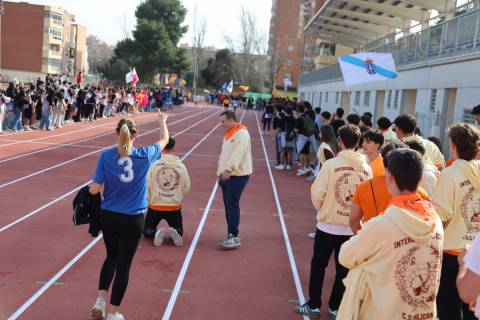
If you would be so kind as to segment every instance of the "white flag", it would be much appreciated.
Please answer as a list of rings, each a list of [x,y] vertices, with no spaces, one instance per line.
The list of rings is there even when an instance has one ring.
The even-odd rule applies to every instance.
[[[127,84],[133,81],[134,78],[134,74],[132,70],[130,68],[130,72],[126,74],[125,79]]]
[[[397,74],[393,57],[391,53],[378,53],[364,52],[366,53],[353,54],[339,57],[339,62],[345,84],[348,87],[363,83],[374,81],[383,81],[397,78]]]
[[[228,93],[232,93],[233,89],[233,80],[231,80],[231,81],[226,88],[226,90]]]

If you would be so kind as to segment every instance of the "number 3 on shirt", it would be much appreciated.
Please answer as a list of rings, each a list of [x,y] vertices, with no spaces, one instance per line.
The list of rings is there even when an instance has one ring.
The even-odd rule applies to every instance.
[[[134,177],[133,167],[133,163],[130,157],[123,157],[125,158],[121,158],[117,161],[119,166],[124,166],[124,173],[120,175],[119,176],[120,180],[125,183],[127,183],[133,181]]]

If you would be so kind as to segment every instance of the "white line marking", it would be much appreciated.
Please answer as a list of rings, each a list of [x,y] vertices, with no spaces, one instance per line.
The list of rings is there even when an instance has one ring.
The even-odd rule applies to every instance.
[[[8,162],[9,161],[27,156],[44,152],[62,147],[75,145],[75,144],[91,140],[111,134],[113,133],[110,129],[108,132],[98,135],[93,136],[88,138],[79,140],[69,143],[61,145],[55,144],[56,146],[40,150],[27,153],[16,156],[11,157],[6,159],[0,160],[0,163]],[[149,124],[156,121],[155,117],[154,119],[139,123],[139,125],[142,125]],[[188,110],[190,111],[184,112],[171,114],[170,116],[176,115],[175,116],[187,113],[192,110]],[[47,144],[49,143],[43,142],[39,143],[42,144]],[[25,141],[27,142],[25,143],[33,143],[31,142]],[[144,119],[143,117],[142,120]],[[136,119],[139,120],[141,119]]]
[[[287,228],[284,220],[284,216],[281,204],[279,198],[274,177],[273,176],[268,156],[257,115],[257,112],[255,114],[257,125],[261,140],[268,171],[273,192],[280,222],[284,238],[292,273],[298,297],[300,304],[304,304],[305,300],[302,287],[297,268],[293,252],[289,238]],[[310,319],[306,316],[303,316],[303,319]]]
[[[211,193],[203,214],[200,222],[198,226],[193,239],[181,268],[180,272],[178,276],[173,290],[162,319],[163,320],[169,320],[174,307],[178,296],[187,271],[192,257],[207,218],[218,188],[218,184],[219,183],[215,182]],[[243,111],[242,118],[241,116],[240,122],[242,121],[245,115],[246,111]]]
[[[46,208],[65,198],[74,193],[86,185],[87,185],[93,181],[91,179],[83,184],[60,196],[54,200],[44,205],[17,219],[5,226],[0,229],[0,233],[5,231],[26,219],[36,214]],[[175,137],[183,133],[204,122],[208,119],[217,114],[213,112],[213,114],[192,125],[181,131],[172,136]],[[201,142],[205,140],[208,135],[201,139],[199,144],[198,142],[189,152],[191,152],[196,149]],[[187,153],[181,158],[183,159],[187,157],[189,153]],[[168,125],[172,125],[172,123]]]
[[[34,303],[65,273],[79,260],[104,236],[100,235],[92,241],[83,249],[71,260],[58,272],[30,298],[7,319],[9,320],[16,320],[20,316]],[[189,153],[188,153],[180,159],[183,160],[200,145],[200,143],[206,139],[209,134],[213,132],[213,128],[206,136],[190,149]],[[174,137],[179,135],[183,132],[179,132]],[[190,127],[198,125],[202,121]],[[218,185],[215,184],[215,191]],[[214,127],[218,128],[219,124]],[[212,115],[219,114],[215,113]],[[178,295],[178,291],[176,294]]]
[[[0,185],[0,189],[4,188],[8,186],[24,180],[35,176],[50,170],[63,166],[67,164],[103,151],[104,150],[114,147],[116,145],[111,145],[100,149],[96,150],[82,155],[66,161],[57,164],[38,171],[14,180],[5,183]],[[177,123],[182,122],[188,119],[207,112],[211,112],[208,110],[201,113],[197,113],[186,117],[171,123],[168,125],[172,125]],[[154,129],[150,130],[139,135],[138,137],[140,137],[151,133],[160,130],[158,127]]]

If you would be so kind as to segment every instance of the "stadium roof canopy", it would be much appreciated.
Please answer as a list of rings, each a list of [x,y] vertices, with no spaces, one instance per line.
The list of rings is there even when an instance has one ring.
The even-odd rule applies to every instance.
[[[431,11],[434,10],[438,11],[440,16],[455,11],[456,0],[327,0],[323,6],[319,10],[308,22],[305,27],[305,34],[331,41],[352,47],[362,47],[368,43],[392,33],[398,29],[405,30],[411,26],[411,21],[425,22],[429,20]]]

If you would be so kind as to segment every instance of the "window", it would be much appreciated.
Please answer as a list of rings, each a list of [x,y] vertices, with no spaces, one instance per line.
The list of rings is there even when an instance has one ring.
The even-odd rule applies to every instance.
[[[399,98],[400,90],[396,90],[395,93],[394,99],[394,103],[393,105],[394,109],[398,109],[399,105]]]
[[[63,25],[63,15],[59,13],[46,11],[45,10],[44,15],[45,18],[53,20],[53,23],[59,25]]]
[[[338,104],[340,99],[340,93],[338,92],[336,92],[335,103]]]
[[[61,30],[53,28],[49,28],[48,27],[44,28],[44,34],[49,34],[56,40],[60,40],[60,42],[63,38],[63,34]]]
[[[292,45],[288,45],[287,49],[288,49],[289,52],[292,52],[294,50],[294,46]]]
[[[429,110],[430,112],[435,113],[436,111],[436,107],[437,93],[437,89],[433,89],[431,90],[430,105]]]
[[[293,61],[289,59],[287,61],[287,65],[292,65],[293,63]]]
[[[323,94],[321,91],[319,94],[319,102],[320,100],[319,106],[322,106],[322,103],[323,101],[322,102]]]
[[[464,109],[463,112],[462,122],[467,123],[469,123],[475,125],[475,121],[473,115],[471,114],[472,110],[470,109]]]
[[[370,101],[371,93],[370,91],[366,91],[364,95],[364,106],[368,106],[366,107],[370,106]]]
[[[387,98],[387,102],[386,107],[387,109],[391,109],[392,95],[392,90],[389,90],[388,93]]]
[[[354,100],[354,104],[355,106],[359,106],[360,105],[361,93],[360,91],[356,91],[355,93]]]
[[[318,45],[317,49],[320,56],[334,56],[336,47],[335,43],[334,43],[323,42]]]
[[[60,51],[60,45],[55,44],[51,44],[50,46],[50,50],[58,52]]]
[[[329,99],[329,92],[326,92],[325,95],[325,102],[328,103]]]
[[[60,69],[61,69],[61,60],[53,59],[51,59],[43,58],[42,63],[43,61],[43,64],[47,65],[53,68]]]

